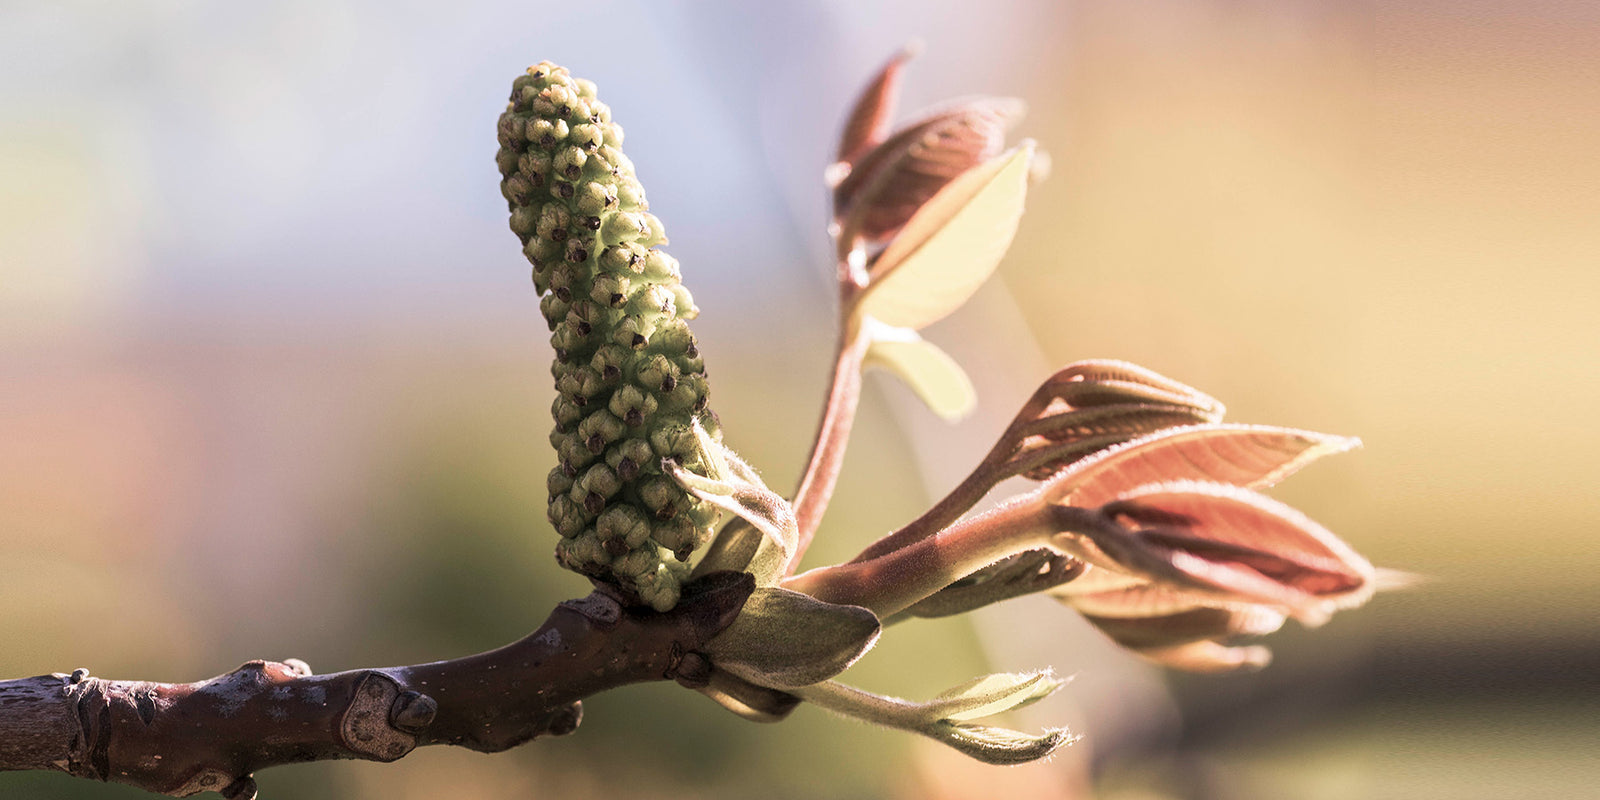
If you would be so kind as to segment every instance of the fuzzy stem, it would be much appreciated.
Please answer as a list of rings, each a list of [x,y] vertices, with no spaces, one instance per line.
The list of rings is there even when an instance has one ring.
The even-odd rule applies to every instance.
[[[807,467],[794,496],[793,503],[799,536],[798,543],[787,569],[790,574],[796,569],[814,536],[837,482],[859,402],[862,384],[862,366],[870,340],[864,326],[847,324],[841,334],[831,383]],[[854,289],[842,283],[842,293],[846,309]]]
[[[1001,477],[999,471],[1015,448],[1007,437],[1003,437],[974,471],[947,495],[926,512],[902,528],[879,539],[850,561],[854,563],[875,559],[923,540],[954,522],[975,505],[991,490]]]
[[[876,541],[851,561],[860,562],[877,558],[925,539],[954,522],[975,505],[1001,480],[1010,475],[1004,468],[1016,452],[1022,437],[1021,429],[1047,407],[1051,399],[1042,387],[1032,395],[980,463],[962,482],[928,511],[902,528]]]
[[[830,680],[787,691],[820,707],[843,715],[881,725],[921,733],[929,724],[920,705],[900,698],[876,694],[834,681]]]
[[[783,587],[808,594],[827,602],[867,607],[882,618],[895,614],[982,567],[1018,553],[1041,548],[1059,549],[1055,539],[1058,528],[1052,509],[1031,493],[974,517],[959,522],[913,544],[874,559],[815,569],[783,581]]]

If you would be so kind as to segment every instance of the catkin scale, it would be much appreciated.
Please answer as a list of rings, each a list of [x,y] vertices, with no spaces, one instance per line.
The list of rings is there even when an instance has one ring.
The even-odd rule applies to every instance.
[[[692,553],[707,543],[718,515],[715,508],[690,496],[663,472],[662,461],[670,458],[697,472],[705,462],[691,428],[695,420],[719,438],[697,345],[685,322],[698,314],[675,259],[656,248],[667,241],[660,220],[650,213],[631,161],[620,150],[624,135],[590,82],[572,79],[566,69],[543,61],[514,80],[509,104],[497,127],[500,149],[496,156],[513,231],[521,240],[557,358],[551,372],[558,395],[552,407],[555,427],[550,439],[560,462],[547,479],[550,521],[562,536],[555,553],[562,566],[603,581],[663,612],[676,604]]]

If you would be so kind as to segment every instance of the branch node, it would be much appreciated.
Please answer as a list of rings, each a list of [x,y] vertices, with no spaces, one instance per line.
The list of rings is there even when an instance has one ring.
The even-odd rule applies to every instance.
[[[201,768],[191,775],[189,779],[182,784],[163,793],[176,797],[185,797],[207,791],[226,792],[239,782],[226,773],[213,768]],[[252,779],[251,784],[253,790],[254,784]],[[247,796],[253,798],[254,794]]]
[[[303,660],[296,658],[283,659],[281,663],[303,676],[309,676],[314,675],[312,668]]]
[[[622,605],[616,598],[602,591],[596,591],[582,598],[563,601],[560,605],[577,612],[603,629],[609,629],[622,618]]]
[[[432,697],[415,691],[406,691],[399,694],[391,707],[389,720],[393,726],[403,731],[414,734],[422,732],[433,722],[438,710],[438,704]]]
[[[671,675],[680,685],[692,689],[699,689],[709,685],[712,666],[710,660],[700,653],[696,652],[688,652],[681,659]]]
[[[551,736],[564,736],[573,732],[578,728],[583,716],[581,702],[574,702],[558,710],[551,717],[545,731]]]
[[[256,800],[258,795],[258,787],[252,775],[241,776],[219,792],[228,800]]]
[[[416,736],[391,724],[391,709],[395,708],[401,693],[400,685],[391,677],[381,672],[368,671],[357,687],[352,700],[340,720],[339,735],[344,746],[362,758],[384,762],[395,761],[408,753],[416,746]]]

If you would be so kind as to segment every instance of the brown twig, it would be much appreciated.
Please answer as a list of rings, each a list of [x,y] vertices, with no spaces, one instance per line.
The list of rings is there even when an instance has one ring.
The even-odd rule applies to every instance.
[[[717,573],[698,581],[670,613],[624,607],[605,591],[559,605],[539,630],[503,648],[462,658],[420,665],[314,675],[302,661],[253,661],[211,680],[178,684],[107,680],[88,676],[87,669],[0,682],[0,770],[54,769],[80,777],[127,784],[173,797],[211,790],[233,799],[255,797],[254,771],[275,765],[330,759],[396,760],[420,745],[446,744],[495,753],[542,736],[569,734],[581,720],[581,698],[628,683],[676,678],[685,683],[705,682],[691,667],[704,659],[685,658],[732,621],[754,586],[749,574]]]

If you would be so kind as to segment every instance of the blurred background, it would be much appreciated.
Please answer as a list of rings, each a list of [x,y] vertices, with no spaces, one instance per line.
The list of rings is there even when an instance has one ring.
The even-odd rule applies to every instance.
[[[1600,149],[1600,13],[1588,3],[1017,0],[957,6],[911,2],[405,2],[294,0],[269,3],[0,1],[0,677],[89,668],[97,676],[184,681],[211,676],[252,658],[303,658],[320,671],[441,659],[495,647],[536,627],[554,603],[588,588],[554,566],[542,487],[551,464],[547,334],[496,184],[494,123],[513,77],[547,57],[600,84],[703,312],[696,325],[729,441],[782,490],[799,478],[835,336],[822,175],[848,103],[878,65],[913,36],[927,44],[907,75],[903,111],[971,92],[1021,96],[1032,109],[1021,129],[1054,157],[1000,273],[970,305],[927,333],[966,365],[979,386],[981,411],[958,426],[940,424],[899,384],[871,378],[838,497],[810,564],[843,558],[920,512],[975,464],[1024,397],[1055,366],[1088,356],[1132,359],[1223,398],[1233,419],[1363,436],[1366,449],[1319,464],[1275,491],[1382,564],[1428,577],[1312,633],[1294,628],[1272,637],[1277,663],[1255,676],[1167,675],[1115,650],[1065,609],[1035,597],[963,619],[899,625],[845,678],[875,691],[925,698],[984,671],[1053,667],[1076,682],[1007,725],[1068,724],[1085,738],[1044,765],[987,768],[930,743],[802,709],[780,726],[753,726],[670,684],[633,687],[590,700],[579,732],[495,756],[431,747],[392,765],[339,762],[261,773],[263,798],[601,797],[950,798],[1472,798],[1585,795],[1600,778],[1593,756],[1600,651],[1594,393],[1600,386]],[[0,798],[135,798],[146,794],[47,774],[0,773]]]

